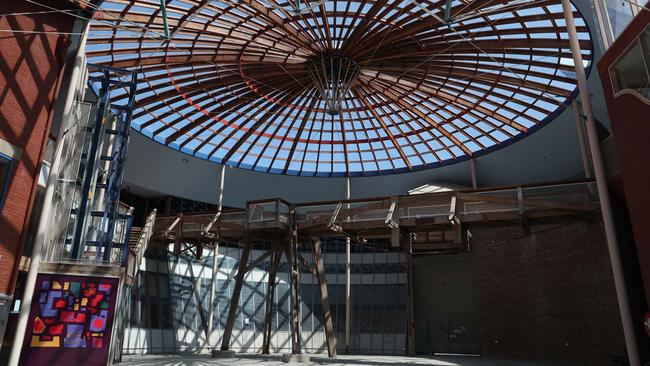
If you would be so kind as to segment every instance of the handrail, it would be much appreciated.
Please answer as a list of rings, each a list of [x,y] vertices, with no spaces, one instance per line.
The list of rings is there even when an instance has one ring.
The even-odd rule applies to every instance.
[[[287,206],[291,206],[290,202],[280,197],[271,197],[273,198],[260,199],[247,201],[246,204],[249,205],[256,205],[268,203],[280,202],[286,205]]]
[[[240,208],[223,208],[221,211],[217,210],[212,210],[193,212],[184,212],[184,215],[193,216],[199,216],[201,215],[206,216],[210,216],[214,217],[219,212],[222,216],[226,216],[232,214],[244,214],[246,209]],[[176,218],[178,214],[172,214],[168,215],[157,215],[157,218],[162,219]]]
[[[431,197],[440,196],[445,194],[449,195],[455,192],[464,193],[477,193],[496,192],[513,190],[520,187],[524,189],[539,188],[546,188],[562,186],[567,186],[592,183],[595,183],[595,179],[579,179],[558,181],[512,185],[493,186],[477,189],[471,189],[443,192],[424,193],[415,195],[398,195],[397,198],[418,197]],[[378,197],[354,198],[350,199],[302,202],[295,203],[294,206],[298,208],[303,207],[315,206],[334,205],[338,204],[340,202],[346,204],[364,203],[389,199],[392,197],[390,196],[376,196]]]
[[[488,212],[519,211],[520,216],[526,216],[526,211],[544,209],[592,212],[596,207],[590,195],[584,196],[589,185],[594,184],[592,179],[577,180],[510,186],[493,187],[477,190],[464,190],[424,193],[415,195],[405,195],[339,200],[321,201],[291,204],[290,208],[300,210],[296,219],[301,230],[323,226],[332,228],[345,217],[352,217],[354,221],[381,220],[388,224],[389,218],[393,219],[395,225],[399,225],[399,220],[417,217],[449,216],[450,222],[457,222],[459,216]],[[257,215],[252,215],[255,209],[264,209],[267,205],[270,210],[261,216],[262,221],[276,221],[280,223],[281,216],[280,209],[285,201],[277,198],[249,201],[247,209],[238,211],[237,221],[252,222]],[[234,218],[221,215],[208,215],[202,213],[184,215],[190,221],[200,219],[211,228],[219,223],[232,222]],[[171,216],[158,225],[166,227],[156,229],[160,232],[175,226],[177,217]],[[410,211],[419,209],[423,212],[412,215]],[[352,208],[342,208],[351,203]],[[322,208],[317,211],[309,211],[316,208]],[[440,207],[445,207],[441,212]]]
[[[128,280],[126,284],[132,285],[135,281],[142,260],[154,231],[157,210],[153,209],[147,218],[145,224],[134,248],[129,248],[129,258],[127,262],[127,267],[126,271]]]

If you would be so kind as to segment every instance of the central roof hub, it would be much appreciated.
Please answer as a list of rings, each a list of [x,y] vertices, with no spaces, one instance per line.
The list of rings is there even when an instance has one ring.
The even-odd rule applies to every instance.
[[[361,69],[358,63],[347,57],[336,55],[325,54],[317,58],[309,65],[308,72],[315,86],[318,90],[326,106],[327,113],[331,115],[338,115],[341,111],[343,101],[353,85],[357,80]]]

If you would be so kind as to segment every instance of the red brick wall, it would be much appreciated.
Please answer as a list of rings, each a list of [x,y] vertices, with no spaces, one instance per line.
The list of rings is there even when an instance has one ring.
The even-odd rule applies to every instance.
[[[58,92],[58,87],[66,50],[70,36],[53,34],[2,33],[0,35],[0,138],[23,150],[21,159],[15,169],[4,207],[0,213],[0,293],[10,293],[15,270],[15,259],[19,251],[21,240],[33,199],[34,188],[42,157],[42,148],[47,135],[55,97]],[[71,32],[74,18],[67,15],[51,13],[39,15],[0,16],[0,29],[58,32]],[[0,14],[48,10],[24,1],[0,1]]]
[[[571,361],[586,365],[611,365],[611,355],[625,355],[625,348],[608,253],[602,224],[568,219],[562,222],[531,226],[529,236],[519,227],[484,228],[472,230],[478,305],[481,330],[481,350],[483,355],[499,357]]]

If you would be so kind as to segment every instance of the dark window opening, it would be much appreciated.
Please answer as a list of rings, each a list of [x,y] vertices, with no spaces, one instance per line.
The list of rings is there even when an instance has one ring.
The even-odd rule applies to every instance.
[[[0,153],[0,211],[4,206],[5,200],[7,195],[11,179],[11,176],[14,160],[10,157]]]

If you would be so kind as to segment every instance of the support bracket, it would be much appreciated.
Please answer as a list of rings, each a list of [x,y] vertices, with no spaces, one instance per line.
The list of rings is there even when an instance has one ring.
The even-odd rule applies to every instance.
[[[335,223],[341,210],[342,206],[342,202],[339,202],[336,207],[336,208],[331,217],[327,225],[327,227],[334,231],[338,232],[342,232],[343,228]]]

